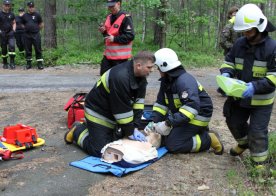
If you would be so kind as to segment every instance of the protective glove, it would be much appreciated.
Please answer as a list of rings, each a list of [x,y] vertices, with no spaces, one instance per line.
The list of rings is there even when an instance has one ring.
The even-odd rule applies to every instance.
[[[129,139],[143,142],[147,142],[146,136],[137,129],[134,129],[134,131],[132,135],[128,137],[130,138]]]
[[[221,75],[225,77],[230,77],[230,74],[226,72],[221,74]]]
[[[242,95],[244,99],[245,98],[249,98],[253,96],[255,92],[255,90],[253,84],[250,82],[246,84],[247,88],[245,90]]]
[[[159,122],[155,124],[154,125],[154,131],[160,134],[165,136],[169,135],[172,129],[172,127],[168,126],[167,125],[165,121],[161,121],[163,122]]]
[[[149,124],[144,128],[144,131],[147,133],[156,131],[154,129],[154,124],[156,123],[152,122],[147,123]]]

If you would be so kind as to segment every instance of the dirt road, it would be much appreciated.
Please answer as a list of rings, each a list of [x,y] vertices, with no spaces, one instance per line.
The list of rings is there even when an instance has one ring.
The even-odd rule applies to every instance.
[[[33,69],[28,71],[20,69],[14,71],[0,69],[0,127],[21,123],[35,127],[40,137],[46,140],[45,146],[24,152],[25,159],[0,162],[0,195],[109,195],[234,195],[238,194],[236,187],[229,187],[229,172],[236,171],[244,178],[240,186],[249,185],[249,189],[254,189],[249,182],[242,164],[239,159],[232,159],[227,152],[235,142],[226,128],[221,108],[225,99],[216,93],[215,75],[219,73],[216,68],[198,69],[189,70],[203,85],[212,97],[215,111],[211,123],[211,128],[219,132],[225,145],[226,153],[221,156],[217,156],[210,152],[195,154],[168,155],[145,169],[126,176],[122,178],[106,175],[95,174],[69,166],[70,162],[83,158],[87,155],[73,145],[65,145],[63,139],[64,134],[67,130],[66,125],[66,112],[62,110],[64,105],[71,96],[80,91],[87,92],[91,89],[98,77],[99,70],[86,66],[82,66],[78,68],[66,67],[47,68],[41,71]],[[149,82],[146,99],[146,103],[153,103],[159,86],[157,70],[148,78]],[[274,108],[273,114],[269,128],[275,131],[276,113]]]

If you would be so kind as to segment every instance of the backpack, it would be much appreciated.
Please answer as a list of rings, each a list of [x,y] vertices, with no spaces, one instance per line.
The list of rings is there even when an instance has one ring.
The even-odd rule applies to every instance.
[[[68,112],[67,119],[67,127],[70,129],[75,121],[83,122],[85,121],[84,112],[84,104],[85,98],[87,94],[88,93],[77,93],[72,97],[71,97],[65,105],[64,108],[64,110]]]

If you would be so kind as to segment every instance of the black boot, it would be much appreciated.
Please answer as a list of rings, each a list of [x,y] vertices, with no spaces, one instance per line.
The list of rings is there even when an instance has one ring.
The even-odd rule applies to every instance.
[[[15,69],[15,64],[14,60],[15,56],[10,56],[10,66],[9,64],[10,68],[11,69]]]
[[[27,69],[31,69],[32,65],[30,60],[27,60],[27,64],[25,68]]]
[[[41,69],[39,70],[44,69],[43,62],[41,61],[37,61],[37,65],[38,69]]]
[[[9,65],[7,61],[7,57],[4,57],[3,60],[3,69],[8,69],[9,67]]]

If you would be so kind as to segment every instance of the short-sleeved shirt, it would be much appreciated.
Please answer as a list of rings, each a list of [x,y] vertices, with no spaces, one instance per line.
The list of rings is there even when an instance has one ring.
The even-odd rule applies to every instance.
[[[35,12],[31,13],[25,13],[22,17],[22,22],[25,26],[25,29],[26,33],[38,33],[40,29],[39,25],[43,22],[42,19],[41,15],[39,13]]]

